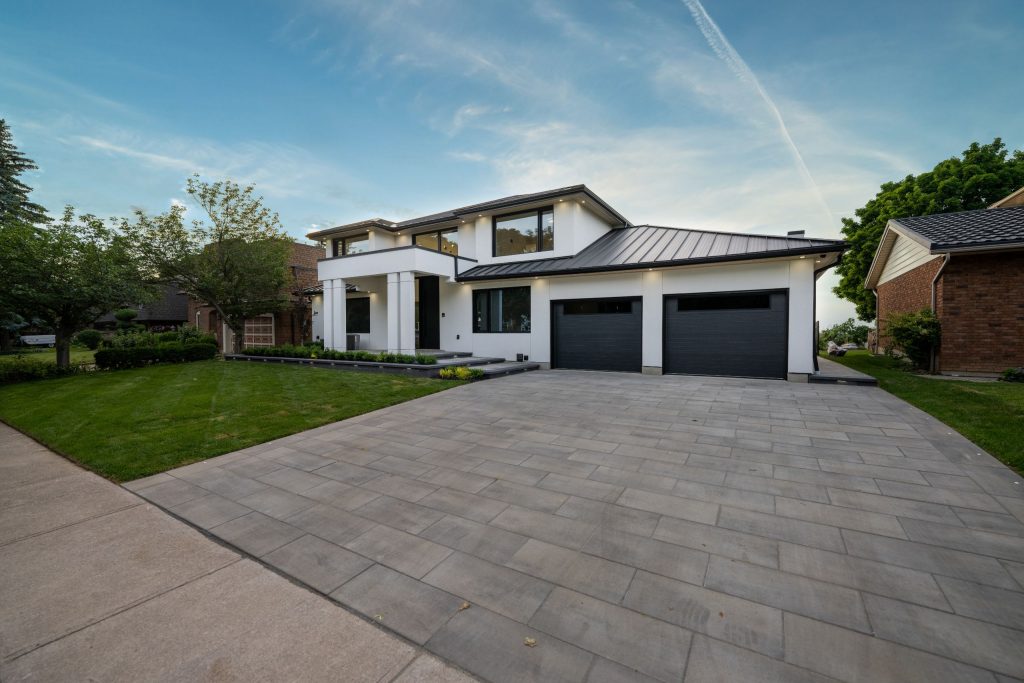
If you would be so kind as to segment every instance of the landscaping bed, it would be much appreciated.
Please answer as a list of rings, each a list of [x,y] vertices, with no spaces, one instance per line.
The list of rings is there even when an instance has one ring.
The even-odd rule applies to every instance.
[[[1024,449],[1020,446],[1024,438],[1024,384],[1004,382],[980,382],[949,380],[938,381],[906,370],[897,360],[884,356],[874,356],[866,351],[850,351],[843,357],[829,357],[834,361],[877,378],[880,387],[930,414],[956,430],[1004,463],[1024,474]]]
[[[99,373],[0,387],[0,419],[95,472],[119,482],[142,477],[454,387],[462,382],[382,374],[313,372],[288,364],[229,363],[211,360]]]

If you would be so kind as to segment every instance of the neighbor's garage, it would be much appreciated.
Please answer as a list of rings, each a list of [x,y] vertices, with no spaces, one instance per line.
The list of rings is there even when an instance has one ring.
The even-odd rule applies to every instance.
[[[669,295],[664,298],[664,338],[663,373],[771,378],[786,379],[788,350],[787,329],[787,291],[771,291],[704,293],[697,295]]]
[[[642,361],[642,301],[638,298],[616,298],[612,299],[583,299],[552,302],[552,366],[557,368],[640,372]]]

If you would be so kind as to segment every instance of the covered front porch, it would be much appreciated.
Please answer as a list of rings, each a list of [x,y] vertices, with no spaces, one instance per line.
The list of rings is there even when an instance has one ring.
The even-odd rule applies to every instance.
[[[415,354],[418,350],[449,348],[442,344],[441,321],[447,314],[442,309],[442,300],[449,300],[463,288],[454,281],[461,261],[463,270],[472,266],[473,261],[415,246],[410,246],[325,259],[319,262],[319,275],[324,286],[321,300],[314,299],[314,334],[319,334],[328,350],[385,350],[390,353]]]

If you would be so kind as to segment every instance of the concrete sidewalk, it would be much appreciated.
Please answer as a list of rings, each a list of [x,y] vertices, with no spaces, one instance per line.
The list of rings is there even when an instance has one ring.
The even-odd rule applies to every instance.
[[[0,681],[119,680],[256,680],[435,681],[466,682],[473,680],[417,648],[219,544],[129,492],[79,468],[7,426],[0,426]]]

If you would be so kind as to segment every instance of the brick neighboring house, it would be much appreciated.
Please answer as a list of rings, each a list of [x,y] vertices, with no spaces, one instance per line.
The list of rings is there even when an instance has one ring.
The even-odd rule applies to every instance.
[[[894,314],[930,309],[936,312],[942,327],[942,340],[935,357],[934,370],[943,373],[992,375],[1011,367],[1024,366],[1024,192],[1024,188],[986,209],[898,219],[888,222],[866,279],[866,287],[874,291],[877,298],[878,352],[887,348],[886,321]]]
[[[301,344],[312,339],[312,317],[310,292],[320,284],[317,278],[317,261],[324,256],[322,247],[294,242],[289,260],[289,267],[293,281],[288,285],[289,306],[281,311],[245,320],[245,338],[243,346],[273,346],[283,344]],[[230,352],[232,348],[232,334],[214,308],[194,299],[188,299],[188,320],[201,330],[215,334],[222,352]]]

